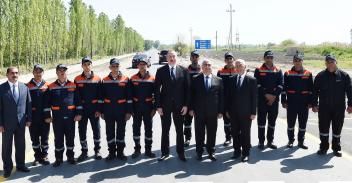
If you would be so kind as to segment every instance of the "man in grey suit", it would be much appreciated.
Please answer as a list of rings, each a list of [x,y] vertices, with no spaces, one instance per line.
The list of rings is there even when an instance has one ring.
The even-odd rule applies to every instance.
[[[19,70],[15,67],[11,67],[7,69],[7,75],[8,81],[0,85],[0,131],[2,134],[2,154],[4,173],[4,178],[10,177],[13,166],[12,158],[12,143],[14,137],[16,151],[15,155],[16,161],[16,167],[17,171],[25,172],[29,172],[29,169],[25,165],[25,126],[29,127],[31,123],[31,100],[29,90],[24,83],[18,82]]]

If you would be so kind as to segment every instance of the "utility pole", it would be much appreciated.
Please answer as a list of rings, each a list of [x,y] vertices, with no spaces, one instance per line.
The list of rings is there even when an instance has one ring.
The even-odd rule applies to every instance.
[[[352,46],[352,29],[350,30],[351,38],[351,43],[350,43]]]
[[[240,49],[240,45],[239,32],[240,31],[236,30],[236,43],[237,47],[236,47],[239,51]]]
[[[193,39],[192,31],[193,31],[192,27],[189,29],[190,33],[190,51],[192,51]]]
[[[229,41],[230,45],[228,46],[232,49],[230,50],[233,51],[233,41],[232,36],[233,38],[232,20],[232,13],[236,11],[232,9],[232,4],[230,4],[230,9],[226,11],[230,13],[230,26],[229,39],[230,39]]]
[[[217,42],[218,38],[217,31],[216,32],[216,52],[217,50]]]

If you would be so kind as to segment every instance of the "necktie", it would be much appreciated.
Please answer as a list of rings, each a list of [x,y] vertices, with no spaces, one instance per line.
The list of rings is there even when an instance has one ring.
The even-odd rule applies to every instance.
[[[171,78],[174,82],[176,78],[174,72],[174,67],[171,67]]]
[[[14,99],[16,103],[18,103],[18,99],[19,95],[18,94],[18,89],[17,91],[16,86],[17,85],[13,84],[13,91],[12,89]]]
[[[206,85],[206,89],[209,90],[210,86],[209,88],[209,76],[206,76],[206,80],[205,85]]]
[[[241,76],[238,77],[237,86],[238,91],[239,90],[241,86]]]

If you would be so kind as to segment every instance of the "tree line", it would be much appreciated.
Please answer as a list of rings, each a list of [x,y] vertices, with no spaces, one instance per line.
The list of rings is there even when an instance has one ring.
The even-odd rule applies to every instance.
[[[142,51],[144,47],[144,38],[136,31],[130,27],[126,27],[123,18],[119,15],[111,21],[105,13],[97,14],[92,6],[88,6],[80,0],[71,0],[67,9],[62,0],[0,0],[0,68],[23,65],[27,67],[37,63],[43,64],[56,62],[61,59],[67,59],[72,58],[77,59],[85,55],[95,56],[118,55],[138,51]]]

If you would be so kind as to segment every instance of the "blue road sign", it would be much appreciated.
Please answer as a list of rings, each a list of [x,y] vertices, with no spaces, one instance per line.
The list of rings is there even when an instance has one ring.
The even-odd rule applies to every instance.
[[[195,40],[195,49],[211,49],[211,40]]]

